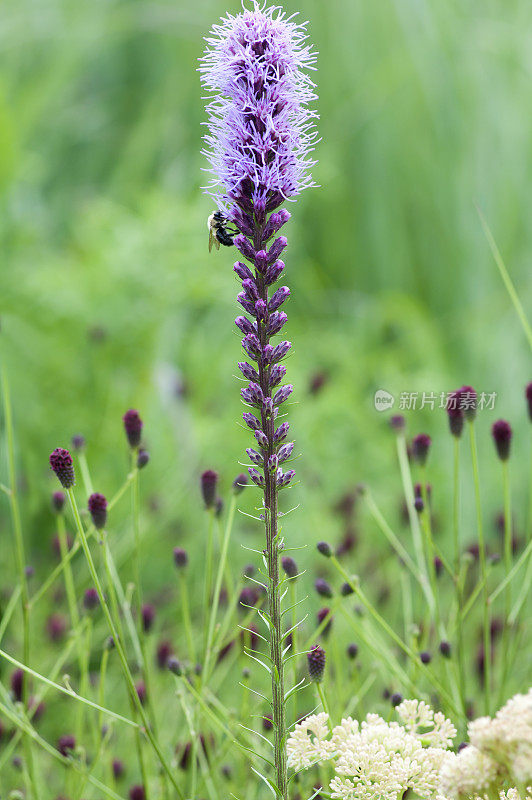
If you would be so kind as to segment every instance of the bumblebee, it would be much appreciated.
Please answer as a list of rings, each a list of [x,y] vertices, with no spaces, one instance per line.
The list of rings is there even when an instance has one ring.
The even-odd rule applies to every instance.
[[[209,217],[207,223],[209,234],[209,252],[211,252],[213,244],[218,251],[220,244],[224,246],[229,247],[233,245],[233,239],[237,232],[235,228],[229,222],[228,218],[221,211],[214,211]]]

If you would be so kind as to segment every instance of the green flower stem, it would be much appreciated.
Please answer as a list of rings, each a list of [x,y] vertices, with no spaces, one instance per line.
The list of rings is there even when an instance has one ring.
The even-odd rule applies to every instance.
[[[68,494],[73,514],[91,576],[99,596],[101,605],[116,646],[126,682],[130,695],[142,722],[147,736],[163,768],[170,780],[180,799],[184,800],[183,793],[173,774],[167,761],[153,733],[144,709],[138,697],[125,653],[104,594],[102,586],[96,571],[94,563],[80,517],[72,488],[69,488]]]
[[[453,466],[453,534],[454,556],[454,573],[453,577],[456,597],[457,613],[456,625],[457,629],[457,635],[456,642],[459,691],[461,706],[465,714],[466,706],[466,681],[465,660],[463,636],[463,619],[462,615],[463,601],[463,587],[460,578],[461,549],[460,534],[460,440],[458,436],[453,436],[454,453]]]
[[[445,629],[442,621],[439,603],[436,570],[434,561],[435,559],[435,549],[432,530],[431,511],[427,488],[427,477],[425,464],[421,468],[421,490],[424,507],[424,510],[421,516],[427,554],[428,571],[431,588],[434,599],[434,617],[436,629],[439,631],[441,638],[445,638]]]
[[[30,613],[27,577],[25,571],[26,563],[20,509],[18,500],[17,481],[15,462],[14,431],[11,401],[7,373],[2,363],[1,374],[7,448],[7,453],[9,484],[9,499],[12,523],[15,540],[15,553],[19,584],[21,590],[20,595],[22,615],[23,663],[29,666],[30,660]],[[38,791],[32,752],[28,737],[24,735],[23,740],[28,773],[30,793],[38,800],[40,795]],[[22,682],[21,693],[22,703],[26,709],[29,695],[26,674],[24,673]]]
[[[491,697],[491,646],[489,600],[489,590],[487,582],[487,564],[486,549],[483,530],[482,510],[478,464],[478,458],[474,422],[468,420],[468,425],[474,484],[477,524],[477,529],[479,545],[479,554],[481,578],[483,585],[484,600],[483,605],[483,632],[484,654],[484,678],[485,714],[490,715]]]
[[[510,481],[508,461],[504,460],[502,466],[503,503],[504,511],[504,563],[506,576],[510,575],[512,570],[513,552],[512,553],[513,541]],[[501,703],[508,673],[510,644],[510,626],[509,622],[512,600],[511,581],[507,580],[504,590],[504,616],[505,620],[501,642],[501,656],[500,660],[501,676],[498,699]]]
[[[12,618],[19,601],[21,593],[21,587],[17,584],[13,591],[9,600],[6,606],[3,610],[2,616],[0,622],[0,644],[2,640]]]
[[[93,492],[93,486],[89,470],[85,453],[82,451],[78,453],[78,459],[83,481],[87,495],[91,495]]]
[[[333,727],[329,708],[323,688],[321,681],[316,683],[316,687],[319,698],[324,711],[328,716],[328,726],[331,733]]]
[[[179,585],[181,610],[187,643],[188,655],[191,663],[196,663],[196,653],[192,629],[188,591],[188,586],[185,574],[180,574],[178,577]]]
[[[226,568],[229,543],[231,535],[236,505],[236,496],[232,494],[228,517],[222,542],[221,550],[215,582],[214,595],[212,602],[208,628],[205,659],[203,671],[204,681],[207,682],[210,674],[210,669],[213,650],[215,627],[223,576]]]
[[[407,452],[406,441],[404,434],[399,433],[396,440],[397,444],[397,451],[402,481],[404,495],[406,503],[418,569],[423,581],[423,589],[432,617],[434,617],[435,609],[435,601],[428,577],[427,568],[424,557],[422,536],[418,517],[414,507],[414,492]]]
[[[292,646],[291,650],[294,654],[298,652],[298,632],[297,609],[297,589],[295,580],[290,580],[289,584],[291,612]],[[294,725],[298,718],[297,701],[298,692],[296,690],[292,697],[292,705],[293,719]],[[297,678],[298,674],[297,658],[293,658],[292,662],[293,672],[293,682],[295,686],[298,682]]]
[[[214,517],[214,508],[207,509],[208,519],[208,527],[206,553],[204,582],[203,605],[204,618],[207,619],[208,611],[210,607],[212,592],[213,553],[213,539]],[[208,638],[208,626],[204,624],[204,635],[203,648],[206,654]]]

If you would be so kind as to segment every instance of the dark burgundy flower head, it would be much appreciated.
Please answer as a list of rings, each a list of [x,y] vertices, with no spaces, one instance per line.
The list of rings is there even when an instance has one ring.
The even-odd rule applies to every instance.
[[[76,745],[76,741],[74,735],[67,734],[60,737],[57,744],[57,749],[63,756],[67,756],[75,749]]]
[[[394,708],[398,706],[402,703],[403,699],[403,698],[402,694],[398,692],[393,692],[390,698],[390,700],[391,704]]]
[[[281,561],[283,570],[289,579],[293,580],[297,577],[299,573],[297,565],[294,559],[290,556],[284,556]]]
[[[509,423],[504,420],[497,420],[492,427],[492,436],[494,441],[498,456],[501,461],[508,461],[510,454],[510,450],[512,435],[512,429]]]
[[[322,637],[326,638],[330,632],[332,625],[333,618],[330,614],[330,609],[325,607],[320,609],[317,613],[317,618],[318,626],[320,626],[329,615],[329,619],[324,628],[322,632]]]
[[[145,794],[145,788],[141,785],[135,785],[130,788],[129,793],[129,800],[145,800],[146,795]]]
[[[527,403],[529,419],[532,421],[532,381],[526,387],[525,392],[525,396]]]
[[[449,424],[450,433],[457,438],[460,437],[463,429],[464,421],[464,412],[461,403],[461,392],[460,390],[452,392],[448,395],[446,407]]]
[[[333,594],[332,589],[330,585],[325,579],[321,578],[317,578],[315,582],[315,589],[318,594],[323,597],[330,598],[334,595]]]
[[[259,594],[257,588],[254,586],[245,586],[241,591],[239,597],[239,605],[245,608],[250,607],[255,607],[259,599]]]
[[[80,434],[77,434],[72,437],[71,441],[72,447],[75,452],[81,452],[85,447],[86,442],[84,436]]]
[[[218,478],[218,474],[212,470],[206,470],[201,477],[201,490],[206,510],[214,507],[216,502],[216,490]]]
[[[472,386],[464,385],[458,391],[460,398],[460,404],[465,417],[470,422],[474,421],[477,413],[478,401],[476,390]]]
[[[263,716],[262,721],[262,726],[264,731],[268,732],[272,730],[273,728],[273,717],[271,713],[267,713]]]
[[[67,629],[67,625],[64,615],[55,613],[48,618],[46,625],[46,629],[51,641],[56,642],[60,641],[65,635]]]
[[[124,414],[123,419],[124,428],[129,444],[132,449],[136,449],[140,445],[143,423],[138,411],[134,409],[130,409]]]
[[[427,651],[422,651],[420,654],[420,658],[421,662],[425,665],[429,664],[431,660],[431,656],[429,652]]]
[[[403,432],[406,427],[406,423],[405,419],[403,415],[393,415],[390,419],[390,426],[394,431],[399,432]]]
[[[153,605],[149,604],[144,604],[142,607],[142,623],[144,632],[149,633],[152,629],[155,618],[155,609]]]
[[[322,647],[317,644],[307,653],[307,662],[310,680],[314,682],[320,682],[323,678],[326,660],[326,654]]]
[[[104,495],[100,493],[92,493],[88,499],[88,509],[95,528],[99,530],[104,528],[107,520],[107,501]]]
[[[141,705],[145,705],[146,699],[146,687],[144,681],[139,681],[135,686],[136,692]]]
[[[440,643],[439,648],[441,655],[445,658],[450,658],[452,650],[451,649],[451,644],[446,640],[442,640]]]
[[[431,443],[431,439],[429,435],[422,433],[413,438],[412,445],[412,455],[413,459],[423,466],[427,460]]]
[[[357,644],[355,643],[350,643],[347,648],[347,654],[350,659],[354,660],[356,658],[359,649]]]
[[[96,608],[99,604],[99,596],[97,591],[94,587],[90,587],[85,591],[83,603],[86,610],[92,610]]]
[[[150,457],[148,452],[144,449],[139,449],[137,456],[137,467],[139,470],[145,467],[149,463]]]
[[[119,759],[113,759],[112,764],[112,770],[115,780],[119,780],[124,776],[125,768],[123,762]]]
[[[328,543],[324,541],[321,541],[317,543],[317,550],[323,555],[329,559],[332,555],[332,551],[331,547]]]
[[[236,495],[240,494],[248,484],[248,477],[245,473],[240,473],[234,480],[232,486],[233,493]]]
[[[10,682],[12,695],[15,702],[22,702],[24,680],[24,673],[22,669],[16,669],[11,675]]]
[[[187,566],[188,560],[188,556],[187,551],[182,548],[176,547],[173,551],[174,562],[177,568],[183,568]]]
[[[63,448],[57,448],[50,454],[49,461],[52,470],[56,475],[62,485],[65,489],[69,489],[75,485],[75,477],[73,461],[69,451]]]
[[[167,669],[174,674],[180,677],[183,673],[183,669],[181,664],[178,659],[174,656],[169,656],[166,663]]]
[[[157,663],[160,669],[166,668],[167,663],[168,659],[174,652],[172,644],[168,640],[163,640],[158,644],[156,653],[156,657]]]
[[[59,490],[52,494],[51,502],[53,511],[58,514],[62,512],[63,510],[66,499],[65,493]]]

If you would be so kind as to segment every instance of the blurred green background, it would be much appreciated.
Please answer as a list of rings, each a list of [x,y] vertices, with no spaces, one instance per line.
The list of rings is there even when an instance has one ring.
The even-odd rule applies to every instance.
[[[96,487],[111,494],[128,468],[120,416],[130,405],[141,409],[152,462],[144,480],[145,491],[168,521],[184,518],[184,537],[199,516],[198,475],[207,466],[219,470],[227,490],[249,438],[238,423],[241,410],[235,364],[241,352],[233,319],[237,310],[231,251],[208,254],[205,222],[213,204],[201,191],[205,161],[200,152],[204,110],[196,66],[208,28],[226,11],[239,12],[240,3],[47,0],[4,0],[0,33],[1,325],[1,345],[14,396],[19,462],[26,512],[37,522],[26,527],[35,553],[46,536],[48,492],[54,487],[46,462],[49,451],[79,431],[86,436]],[[295,347],[287,366],[296,390],[290,412],[298,449],[300,482],[292,496],[304,509],[287,522],[294,539],[316,541],[330,522],[329,509],[339,495],[362,479],[392,495],[398,488],[386,415],[374,410],[374,391],[450,391],[465,382],[498,394],[496,409],[481,419],[481,451],[487,464],[486,494],[495,509],[500,499],[489,491],[499,478],[487,430],[496,415],[510,418],[519,434],[527,429],[522,390],[532,371],[527,345],[482,233],[475,204],[484,211],[527,310],[531,305],[532,118],[530,114],[532,7],[525,0],[448,2],[413,0],[308,0],[301,9],[319,54],[318,88],[321,138],[315,177],[321,188],[309,191],[292,207],[286,275],[292,291],[287,332]],[[451,452],[444,412],[427,410],[409,415],[413,432],[426,428],[437,440],[433,461],[435,477],[449,471]],[[317,375],[326,380],[318,393],[308,392]],[[517,435],[515,449],[524,456],[527,442]],[[298,4],[288,0],[286,11],[300,10]]]

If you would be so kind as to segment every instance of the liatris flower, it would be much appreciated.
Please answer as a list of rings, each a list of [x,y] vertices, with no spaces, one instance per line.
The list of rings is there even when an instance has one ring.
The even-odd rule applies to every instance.
[[[426,434],[419,434],[412,440],[412,455],[415,461],[416,461],[422,466],[426,463],[428,456],[431,443],[431,438]]]
[[[104,528],[107,520],[107,501],[104,495],[100,493],[92,493],[88,499],[88,508],[94,527],[99,530]]]
[[[50,454],[49,461],[51,469],[55,473],[64,489],[69,489],[75,485],[75,476],[72,458],[68,450],[61,448],[57,448]]]
[[[218,478],[218,474],[212,470],[206,470],[201,477],[201,490],[206,510],[214,507],[216,502],[216,490]]]
[[[492,434],[498,456],[501,461],[508,461],[510,454],[510,448],[512,436],[512,429],[509,423],[504,420],[497,420],[492,427]]]
[[[123,419],[124,428],[129,444],[132,449],[136,449],[140,445],[143,423],[138,411],[133,409],[130,409],[124,414]]]
[[[307,662],[310,680],[314,682],[320,682],[323,678],[326,660],[326,655],[324,650],[317,643],[307,654]]]
[[[312,184],[309,170],[313,163],[308,156],[317,137],[312,123],[316,113],[308,108],[316,96],[306,70],[314,66],[315,56],[306,42],[305,29],[277,8],[266,8],[255,0],[251,8],[236,16],[229,15],[213,28],[200,68],[202,84],[213,95],[207,109],[209,115],[206,153],[214,177],[208,190],[237,232],[232,241],[247,262],[237,261],[233,268],[243,285],[238,300],[245,314],[234,321],[243,334],[242,345],[248,359],[238,365],[249,386],[241,390],[242,400],[251,408],[242,417],[252,431],[257,446],[246,451],[252,465],[248,470],[252,482],[263,490],[268,575],[269,629],[275,738],[274,753],[277,789],[281,797],[287,798],[286,750],[278,534],[278,492],[292,482],[295,472],[282,466],[291,457],[295,443],[287,441],[289,423],[276,424],[279,409],[290,397],[293,387],[283,383],[287,369],[282,363],[292,345],[285,340],[273,345],[271,339],[281,332],[288,318],[282,307],[291,294],[286,286],[270,291],[285,269],[280,257],[288,242],[283,235],[272,240],[291,216],[280,205]]]
[[[52,494],[51,503],[52,501],[52,508],[55,513],[60,514],[63,510],[66,499],[65,493],[61,491],[57,491]]]

